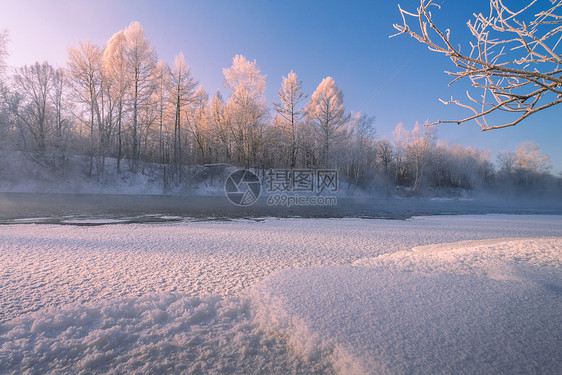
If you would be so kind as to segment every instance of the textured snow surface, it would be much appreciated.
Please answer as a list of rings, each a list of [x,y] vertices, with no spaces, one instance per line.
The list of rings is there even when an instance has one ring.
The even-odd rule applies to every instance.
[[[263,327],[280,332],[289,337],[292,345],[313,358],[321,352],[332,361],[337,372],[347,374],[443,373],[447,374],[504,373],[509,374],[558,373],[562,364],[562,238],[489,241],[432,246],[357,261],[355,266],[338,266],[291,270],[278,273],[256,287],[252,292],[259,306],[257,317]]]
[[[268,219],[264,221],[202,222],[86,226],[21,224],[0,226],[0,373],[135,373],[395,373],[514,373],[553,372],[562,365],[560,350],[562,318],[562,229],[561,216],[490,216],[425,217],[402,221],[347,219]]]
[[[19,374],[29,371],[38,374],[52,373],[155,374],[193,373],[198,374],[284,374],[293,373],[297,374],[332,373],[329,363],[318,361],[303,362],[294,351],[289,350],[285,342],[277,336],[264,333],[250,317],[249,300],[232,297],[223,298],[219,296],[200,298],[168,293],[160,293],[137,298],[122,298],[103,303],[67,305],[55,311],[19,317],[1,326],[0,331],[0,372]]]

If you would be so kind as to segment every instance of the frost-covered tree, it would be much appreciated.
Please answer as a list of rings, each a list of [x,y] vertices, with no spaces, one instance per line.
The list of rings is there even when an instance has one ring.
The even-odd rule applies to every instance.
[[[124,30],[125,44],[125,60],[129,78],[129,85],[130,89],[129,98],[131,110],[132,122],[132,157],[133,161],[139,160],[140,155],[139,118],[147,105],[155,88],[153,79],[155,75],[155,71],[157,59],[155,50],[145,36],[143,27],[137,22],[133,22]]]
[[[550,162],[550,156],[543,154],[538,144],[531,142],[523,142],[518,147],[515,153],[515,167],[518,168],[527,170],[534,173],[540,174],[548,172],[552,166]]]
[[[393,163],[395,168],[394,180],[395,184],[400,185],[407,185],[407,176],[408,172],[406,167],[405,158],[406,149],[408,141],[409,135],[408,131],[404,128],[403,123],[399,123],[395,128],[392,134],[395,146],[394,158]]]
[[[165,121],[166,120],[165,115],[167,111],[170,95],[169,91],[170,87],[170,67],[163,61],[159,61],[156,68],[155,86],[155,90],[154,94],[156,103],[158,120],[158,150],[159,160],[162,164],[166,160],[165,141],[166,136]]]
[[[189,115],[187,119],[188,127],[194,147],[195,159],[197,163],[209,163],[211,154],[210,135],[208,124],[208,95],[202,85],[200,85],[194,94],[192,103],[189,109]]]
[[[192,78],[190,67],[185,62],[184,55],[181,53],[176,56],[174,65],[171,70],[170,77],[171,81],[170,88],[170,102],[174,112],[173,153],[173,160],[176,167],[176,171],[179,179],[181,179],[181,170],[183,147],[182,143],[183,131],[187,124],[187,118],[188,113],[187,108],[188,104],[192,102],[195,88],[198,83]]]
[[[518,169],[525,170],[530,172],[539,174],[548,172],[551,168],[550,159],[548,155],[543,154],[538,144],[531,142],[524,142],[520,144],[515,152],[508,151],[504,151],[498,154],[498,159],[500,166],[500,170],[504,172],[511,173]]]
[[[3,73],[6,66],[6,64],[5,60],[8,55],[8,31],[6,30],[0,30],[0,77],[1,79]]]
[[[214,146],[214,151],[215,161],[224,162],[231,162],[232,148],[232,139],[228,117],[226,113],[226,106],[223,100],[222,95],[218,89],[210,102],[208,111],[209,115],[209,129]]]
[[[432,153],[431,159],[427,166],[428,176],[431,186],[439,188],[457,188],[469,190],[481,187],[490,182],[490,177],[492,173],[492,167],[489,161],[490,151],[478,150],[472,147],[464,147],[460,145],[450,145],[448,142],[438,141]]]
[[[70,121],[70,116],[64,72],[62,68],[56,69],[46,62],[42,63],[37,63],[16,69],[11,82],[11,90],[0,86],[0,142],[10,133],[12,141],[16,140],[14,135],[18,135],[18,145],[25,155],[39,167],[47,168],[52,171],[60,171],[63,175],[65,171]]]
[[[250,61],[241,55],[235,55],[231,68],[223,68],[224,80],[225,87],[231,91],[231,97],[227,104],[226,112],[229,120],[230,128],[235,143],[237,163],[248,167],[258,162],[258,157],[263,139],[263,129],[265,125],[267,110],[265,99],[266,78],[255,61]]]
[[[282,85],[278,93],[280,103],[273,103],[274,108],[278,115],[277,122],[281,128],[284,143],[286,143],[285,152],[289,160],[287,164],[292,168],[295,167],[299,145],[298,144],[298,131],[304,116],[304,108],[300,105],[305,96],[302,90],[302,81],[299,80],[297,74],[292,71],[282,79]]]
[[[64,112],[66,104],[65,91],[65,69],[59,68],[53,71],[52,79],[53,81],[52,89],[49,93],[49,97],[52,103],[54,111],[55,119],[55,125],[54,125],[57,137],[61,137],[62,135],[65,124]]]
[[[10,126],[10,114],[9,107],[8,103],[10,94],[7,85],[4,84],[5,59],[8,55],[8,33],[6,30],[0,31],[0,147],[4,140],[7,130]]]
[[[40,64],[37,62],[30,66],[25,66],[18,69],[14,77],[14,81],[17,89],[22,95],[24,101],[22,108],[17,114],[25,126],[32,138],[36,147],[36,151],[43,157],[45,154],[47,146],[47,137],[52,134],[53,121],[50,116],[51,105],[50,98],[51,91],[55,84],[55,71],[53,67],[46,62]]]
[[[400,159],[399,164],[396,168],[405,167],[406,169],[402,171],[402,178],[406,177],[409,180],[412,191],[418,192],[425,176],[426,167],[431,159],[431,154],[435,146],[436,139],[434,129],[427,128],[423,128],[420,124],[416,122],[414,129],[411,131],[406,130],[400,122],[393,133],[395,139],[397,152],[400,158],[405,158],[405,160]],[[405,165],[401,164],[405,161]]]
[[[415,126],[411,132],[409,142],[406,148],[406,154],[409,161],[413,164],[414,170],[414,181],[412,187],[413,191],[417,191],[421,186],[424,175],[426,165],[429,163],[431,156],[431,152],[435,145],[436,138],[433,129],[424,128],[417,122]]]
[[[376,130],[374,126],[375,118],[362,113],[353,113],[350,120],[350,127],[349,132],[350,138],[348,142],[350,148],[348,154],[347,166],[349,178],[356,184],[365,186],[371,182],[375,168],[376,152],[375,144]]]
[[[503,152],[498,153],[497,158],[499,166],[499,169],[500,173],[504,174],[509,175],[513,173],[515,169],[515,165],[516,161],[515,157],[515,153],[511,151],[501,151]]]
[[[382,170],[384,174],[389,181],[391,180],[391,166],[393,159],[394,147],[389,139],[385,137],[376,141],[376,150],[377,156],[382,166]]]
[[[117,145],[117,161],[116,166],[118,171],[120,171],[120,165],[123,154],[123,122],[125,107],[126,95],[129,88],[130,77],[127,70],[125,57],[126,51],[126,41],[124,31],[120,31],[112,35],[107,43],[103,55],[103,69],[105,78],[111,83],[109,92],[116,106],[115,121],[116,125]]]
[[[499,174],[500,179],[509,184],[524,188],[528,188],[536,184],[540,177],[548,174],[551,167],[549,156],[542,153],[540,146],[533,142],[524,142],[520,144],[515,152],[508,151],[504,151],[498,154],[498,160],[500,169]]]
[[[69,146],[68,141],[71,122],[70,118],[71,116],[72,103],[69,101],[65,69],[59,68],[53,72],[53,85],[49,95],[49,99],[52,104],[55,138],[54,142],[55,152],[55,167],[61,169],[61,174],[64,176],[66,164],[66,154]]]
[[[313,129],[320,146],[320,160],[323,167],[335,167],[335,158],[332,152],[336,143],[342,140],[345,134],[344,128],[350,117],[345,111],[343,100],[343,93],[338,88],[332,77],[326,77],[319,85],[313,94],[306,108],[306,116]]]
[[[116,83],[111,74],[105,69],[103,55],[102,53],[102,60],[100,66],[101,85],[98,103],[98,112],[100,117],[98,121],[97,138],[97,150],[96,165],[98,176],[103,176],[105,169],[105,159],[108,155],[111,149],[114,134],[119,124],[119,109],[120,99],[118,91],[115,87]]]
[[[95,147],[95,133],[96,125],[100,126],[101,120],[100,105],[99,101],[102,89],[102,50],[97,46],[90,42],[82,42],[76,47],[69,47],[68,52],[67,63],[68,77],[75,94],[78,102],[86,106],[89,117],[86,121],[89,129],[88,156],[89,154],[89,175],[93,174]]]

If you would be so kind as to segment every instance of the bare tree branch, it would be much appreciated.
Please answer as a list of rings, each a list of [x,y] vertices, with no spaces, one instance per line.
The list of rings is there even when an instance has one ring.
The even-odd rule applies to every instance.
[[[468,29],[476,40],[470,43],[471,49],[468,55],[461,53],[460,48],[456,48],[450,38],[450,29],[443,31],[434,23],[431,12],[431,7],[440,8],[433,0],[420,0],[420,5],[415,13],[406,11],[399,6],[403,24],[393,24],[398,33],[392,36],[407,34],[424,44],[432,51],[442,53],[448,56],[459,70],[455,72],[445,71],[454,78],[449,85],[463,78],[468,78],[474,88],[482,90],[479,98],[475,99],[467,92],[470,104],[464,104],[457,100],[441,101],[446,104],[455,104],[470,111],[474,114],[461,120],[432,122],[429,126],[444,123],[455,123],[459,125],[468,121],[475,120],[481,127],[483,131],[513,126],[533,114],[562,102],[562,57],[557,49],[562,39],[562,0],[531,0],[519,10],[510,9],[500,0],[490,0],[490,11],[488,15],[474,14],[474,19],[467,22]],[[498,125],[489,125],[485,117],[495,111],[505,111],[517,114],[517,119]],[[414,31],[407,23],[409,17],[417,19],[418,31]]]

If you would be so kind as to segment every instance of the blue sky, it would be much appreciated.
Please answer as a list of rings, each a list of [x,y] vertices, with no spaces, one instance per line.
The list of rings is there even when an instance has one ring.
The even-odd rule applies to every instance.
[[[192,68],[193,74],[211,95],[219,88],[224,94],[222,68],[230,66],[234,54],[242,54],[251,60],[255,59],[267,78],[267,101],[274,101],[283,76],[291,70],[295,71],[303,82],[303,90],[310,95],[325,76],[332,76],[344,94],[344,102],[348,111],[360,111],[375,116],[378,136],[391,136],[393,130],[401,121],[408,130],[416,123],[444,119],[458,119],[467,114],[459,107],[442,105],[437,99],[453,97],[463,99],[469,83],[460,81],[449,87],[450,78],[443,71],[454,67],[447,57],[430,52],[422,45],[407,36],[388,38],[394,31],[392,24],[401,21],[397,4],[414,11],[419,0],[390,1],[183,1],[121,0],[79,1],[0,0],[0,29],[7,28],[11,38],[9,65],[18,66],[46,60],[57,66],[65,65],[66,47],[75,45],[81,40],[88,40],[103,45],[113,33],[124,28],[132,21],[138,21],[144,26],[147,36],[156,48],[159,58],[172,63],[174,55],[181,51]],[[522,141],[535,141],[551,158],[554,173],[562,172],[562,106],[538,114],[515,127],[482,133],[477,123],[467,123],[459,127],[455,125],[439,125],[438,130],[439,139],[492,151],[492,161],[499,150],[514,150]],[[487,12],[488,0],[461,1],[455,0],[437,0],[444,6],[433,14],[439,25],[452,29],[452,38],[468,49],[466,21],[476,12]]]

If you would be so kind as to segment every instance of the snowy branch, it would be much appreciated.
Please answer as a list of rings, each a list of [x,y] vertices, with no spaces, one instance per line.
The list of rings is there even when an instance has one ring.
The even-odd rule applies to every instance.
[[[462,78],[468,78],[474,88],[481,90],[481,95],[475,99],[467,91],[468,105],[457,100],[440,101],[446,104],[455,104],[470,110],[474,114],[459,120],[438,121],[427,125],[429,126],[443,123],[455,123],[459,125],[474,119],[481,127],[483,131],[513,126],[532,115],[562,102],[562,55],[556,53],[562,39],[562,0],[550,0],[550,6],[537,12],[537,8],[546,1],[533,0],[521,9],[515,11],[507,7],[502,0],[490,0],[490,11],[488,15],[474,14],[475,19],[466,23],[476,42],[471,42],[471,49],[468,55],[461,53],[460,47],[456,48],[450,38],[450,29],[444,31],[435,24],[430,11],[431,7],[441,8],[432,0],[420,0],[420,5],[416,13],[408,12],[399,7],[403,23],[393,25],[399,32],[393,36],[406,34],[427,45],[430,50],[447,55],[459,70],[446,73],[453,77],[451,84]],[[485,116],[497,111],[504,111],[517,114],[516,120],[497,125],[489,124]],[[417,20],[419,31],[414,31],[406,22],[409,17]]]

